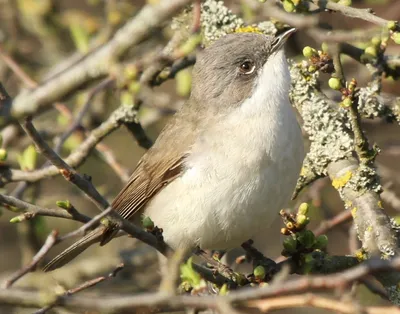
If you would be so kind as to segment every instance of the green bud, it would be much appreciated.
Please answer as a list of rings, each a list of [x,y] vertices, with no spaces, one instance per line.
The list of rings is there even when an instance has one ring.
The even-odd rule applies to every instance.
[[[314,73],[318,70],[316,66],[312,65],[311,64],[308,68],[308,72],[313,73]]]
[[[101,224],[107,227],[109,227],[111,224],[110,220],[107,218],[102,218],[100,221]]]
[[[352,100],[350,98],[346,98],[342,101],[341,105],[342,103],[342,107],[347,108],[349,108],[352,104]]]
[[[307,214],[309,209],[309,205],[307,203],[304,203],[300,204],[300,205],[298,209],[298,214],[308,215]]]
[[[202,41],[202,35],[200,34],[195,34],[188,38],[188,39],[179,49],[180,54],[185,55],[185,56],[189,54],[196,49],[196,48]]]
[[[10,223],[19,223],[25,220],[23,217],[24,216],[15,216],[17,217],[12,217],[14,218],[10,219]]]
[[[327,246],[328,242],[328,237],[325,235],[321,235],[316,238],[316,241],[313,247],[316,249],[324,250]]]
[[[190,94],[191,89],[192,77],[191,71],[187,69],[186,69],[179,71],[176,75],[176,91],[179,96],[186,97]]]
[[[376,47],[379,47],[380,46],[382,41],[380,37],[376,36],[375,36],[371,39],[371,43]]]
[[[397,27],[397,21],[389,21],[387,24],[387,28],[390,30],[395,31]]]
[[[227,284],[223,284],[219,291],[219,295],[223,296],[227,295],[229,291],[228,286]]]
[[[329,47],[327,43],[325,42],[323,42],[321,46],[322,51],[325,53],[327,53],[329,49]]]
[[[128,90],[134,94],[137,94],[140,90],[141,85],[138,81],[135,81],[131,82],[128,86]]]
[[[352,4],[352,0],[340,0],[338,3],[345,6],[351,6]]]
[[[34,145],[29,145],[24,151],[22,155],[24,165],[25,169],[29,171],[35,169],[37,161],[37,153],[36,149]]]
[[[240,273],[234,272],[235,279],[237,283],[239,286],[243,286],[247,284],[248,282],[248,281],[245,275],[244,275]]]
[[[72,206],[69,200],[64,200],[66,201],[56,201],[56,205],[61,208],[66,210],[70,210],[72,207]]]
[[[375,57],[377,56],[377,51],[376,47],[372,46],[370,46],[365,49],[365,53]]]
[[[316,240],[315,237],[315,236],[312,231],[308,230],[305,230],[299,234],[298,237],[298,241],[306,248],[310,248],[314,245]]]
[[[283,246],[286,251],[291,254],[296,252],[297,246],[297,241],[294,237],[290,236],[286,238],[285,239],[283,242]]]
[[[0,149],[0,162],[3,161],[5,161],[7,158],[7,151],[5,149],[1,148]]]
[[[296,217],[296,222],[299,227],[303,227],[309,223],[309,217],[306,217],[308,216],[302,214],[298,214]]]
[[[127,91],[122,91],[120,97],[120,101],[123,106],[133,106],[134,104],[134,98],[131,92]]]
[[[253,273],[256,279],[261,280],[263,280],[265,278],[266,272],[264,267],[260,265],[255,268],[254,267]]]
[[[124,75],[130,80],[135,80],[138,74],[138,70],[136,66],[132,65],[128,65],[124,70]]]
[[[303,48],[303,55],[307,58],[311,58],[313,56],[317,55],[317,53],[315,49],[309,46],[307,46]]]
[[[341,81],[337,78],[333,77],[331,77],[328,82],[329,87],[334,90],[340,90],[342,87]]]
[[[393,41],[397,44],[400,44],[400,34],[399,32],[395,32],[392,36]]]
[[[154,227],[154,222],[152,221],[150,217],[146,216],[144,216],[142,220],[142,224],[145,229],[149,229],[150,230],[154,229],[155,225]]]
[[[286,12],[291,13],[295,11],[295,7],[294,3],[290,0],[284,0],[283,3],[283,7]]]

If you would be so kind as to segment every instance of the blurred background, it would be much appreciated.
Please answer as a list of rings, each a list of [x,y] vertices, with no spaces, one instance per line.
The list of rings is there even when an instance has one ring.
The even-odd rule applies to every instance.
[[[0,0],[0,50],[10,57],[36,82],[44,81],[51,74],[63,69],[63,62],[73,56],[77,58],[97,45],[103,43],[144,5],[146,1],[130,0]],[[16,284],[22,287],[38,286],[43,289],[50,289],[57,285],[71,287],[83,281],[109,272],[123,259],[126,266],[116,279],[105,282],[87,293],[94,293],[98,290],[111,292],[122,291],[131,293],[156,289],[159,278],[154,251],[130,238],[123,237],[102,248],[94,246],[81,255],[67,271],[61,270],[46,275],[30,274]],[[12,224],[8,221],[16,214],[3,209],[0,221],[0,281],[29,261],[52,229],[57,229],[63,234],[76,228],[81,224],[63,219],[40,217],[18,224]],[[106,149],[93,152],[78,171],[91,176],[94,184],[109,201],[117,194],[145,150],[137,145],[132,136],[125,128],[121,128],[103,140]],[[376,119],[363,121],[363,126],[371,143],[376,143],[383,150],[376,160],[385,189],[384,206],[389,215],[396,216],[400,210],[400,126]],[[45,207],[56,208],[55,201],[68,200],[81,212],[93,217],[99,211],[76,189],[59,176],[30,185],[10,184],[0,190],[3,194],[17,193],[23,200]],[[188,94],[188,90],[182,87],[182,79],[190,85],[190,67],[184,76],[168,81],[153,90],[160,102],[158,109],[142,107],[140,118],[148,136],[154,140],[173,111],[181,106]],[[316,228],[323,221],[331,218],[344,210],[344,206],[328,179],[321,179],[302,192],[291,206],[307,201],[312,203],[312,220],[310,229]],[[88,130],[95,128],[120,104],[120,94],[116,86],[103,90],[94,97],[82,124]],[[328,232],[329,242],[328,253],[339,255],[350,254],[359,246],[349,221]],[[69,125],[68,118],[57,110],[51,110],[35,118],[35,126],[50,143],[57,136],[63,133]],[[284,226],[277,215],[276,222],[254,241],[256,246],[272,259],[279,258],[282,247],[282,237],[279,230]],[[353,7],[371,7],[377,15],[389,20],[400,20],[400,0],[353,0]],[[321,13],[319,17],[320,23],[336,30],[369,30],[373,25],[367,22],[332,13]],[[21,129],[15,128],[6,143],[8,154],[7,162],[14,168],[20,168],[18,160],[31,143]],[[256,0],[233,0],[224,2],[235,13],[242,16],[248,23],[265,20],[261,10],[253,11]],[[26,86],[0,57],[0,80],[13,98]],[[300,61],[302,48],[307,45],[320,49],[321,44],[300,30],[289,41],[288,56]],[[363,66],[345,57],[344,62],[345,75],[348,79],[354,77],[362,87],[370,80],[369,71]],[[167,26],[129,56],[143,55],[150,49],[158,49],[170,39],[172,32]],[[92,86],[91,84],[62,101],[75,115],[85,103]],[[61,156],[67,156],[84,138],[82,132],[76,132],[64,143]],[[361,287],[357,291],[363,304],[387,304],[381,298]],[[386,78],[383,84],[383,92],[395,96],[400,96],[400,83]],[[386,54],[399,56],[400,46],[391,42]],[[63,243],[52,250],[49,257],[54,256],[70,243]],[[322,313],[307,309],[287,311],[281,313]],[[39,155],[35,167],[39,167],[46,161]],[[15,309],[0,307],[0,313],[9,313]],[[228,260],[232,260],[239,250],[228,255]],[[352,43],[364,48],[367,43]],[[15,312],[30,313],[29,309]]]

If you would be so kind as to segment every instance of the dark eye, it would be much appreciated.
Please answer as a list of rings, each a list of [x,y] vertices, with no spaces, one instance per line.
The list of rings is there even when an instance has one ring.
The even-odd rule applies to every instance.
[[[241,63],[239,69],[241,73],[246,74],[250,74],[254,72],[255,66],[253,62],[248,60]]]

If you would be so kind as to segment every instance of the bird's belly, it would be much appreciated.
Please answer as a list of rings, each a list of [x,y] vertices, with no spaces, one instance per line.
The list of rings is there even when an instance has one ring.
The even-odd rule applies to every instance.
[[[270,155],[261,149],[259,154],[253,154],[253,158],[238,155],[232,152],[218,150],[214,156],[198,156],[198,160],[191,160],[193,166],[185,171],[184,175],[176,179],[163,189],[151,202],[145,210],[145,214],[151,217],[158,226],[164,229],[164,240],[172,247],[192,248],[198,246],[204,249],[229,249],[238,246],[242,243],[269,226],[278,215],[279,210],[290,200],[301,167],[302,155],[302,142],[300,136],[300,142],[295,145],[285,145],[285,140],[275,149],[281,149],[280,158],[270,159]],[[207,158],[207,162],[198,162]]]

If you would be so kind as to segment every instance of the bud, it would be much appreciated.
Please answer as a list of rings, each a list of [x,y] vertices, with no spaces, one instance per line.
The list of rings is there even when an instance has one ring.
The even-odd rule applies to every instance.
[[[372,46],[370,46],[365,49],[365,53],[375,57],[377,56],[377,51],[376,47]]]
[[[284,0],[283,3],[283,7],[286,12],[291,13],[295,11],[295,7],[294,3],[290,0]]]
[[[7,158],[7,151],[5,149],[1,148],[0,149],[0,162],[3,161],[5,161]]]
[[[155,225],[154,227],[154,222],[152,221],[150,217],[146,216],[144,216],[142,220],[142,224],[144,228],[150,230],[154,229]]]
[[[196,48],[202,41],[202,35],[200,34],[193,34],[193,35],[188,38],[188,39],[178,50],[181,55],[185,56],[189,54],[196,49]]]
[[[375,36],[371,39],[371,43],[376,47],[379,47],[380,46],[382,41],[380,37],[376,36]]]
[[[255,268],[254,267],[253,273],[256,279],[261,280],[263,280],[265,278],[266,272],[264,267],[260,265]]]
[[[346,6],[351,6],[352,4],[352,0],[340,0],[339,3],[340,4]]]
[[[315,241],[314,248],[317,249],[323,250],[327,247],[328,241],[328,237],[325,235],[321,235],[316,238],[316,243]]]
[[[393,41],[397,44],[400,44],[400,34],[399,32],[395,32],[392,36]]]
[[[308,68],[308,72],[313,73],[315,73],[317,71],[317,67],[313,65],[310,65]]]
[[[29,145],[24,151],[22,155],[23,163],[26,170],[31,171],[29,170],[33,170],[36,168],[37,158],[37,153],[36,149],[34,145]]]
[[[286,251],[291,254],[296,252],[297,246],[297,241],[294,237],[290,236],[286,238],[283,243],[283,246]]]
[[[328,44],[325,42],[323,42],[321,46],[321,48],[324,53],[328,53],[328,48],[329,50]]]
[[[390,30],[395,31],[397,27],[397,21],[389,21],[387,24],[387,28]]]
[[[309,221],[309,217],[306,217],[308,216],[302,214],[298,214],[296,217],[296,222],[298,226],[299,227],[303,227],[308,224],[310,220]]]
[[[176,91],[179,96],[186,97],[190,94],[191,89],[192,79],[191,71],[187,69],[183,69],[176,74]]]
[[[316,50],[313,48],[309,46],[307,46],[303,48],[303,55],[307,58],[311,58],[312,56],[316,56],[317,54]]]
[[[349,98],[345,98],[342,102],[341,104],[343,108],[349,108],[352,104],[352,100]]]
[[[25,220],[23,216],[15,216],[17,217],[12,217],[14,218],[10,219],[10,223],[19,223]]]
[[[309,205],[307,203],[303,203],[299,206],[298,210],[298,214],[307,215],[309,209]]]
[[[64,200],[66,201],[56,201],[56,205],[61,208],[66,210],[70,210],[72,207],[72,206],[69,200]]]
[[[128,86],[128,90],[134,94],[137,94],[140,90],[141,85],[138,81],[135,81],[131,82]]]
[[[312,231],[308,230],[304,230],[306,231],[301,232],[298,237],[298,241],[306,248],[310,248],[314,245],[316,240],[315,237],[315,236]]]
[[[328,82],[329,87],[334,90],[340,90],[342,87],[341,81],[337,78],[333,77],[331,77]]]

